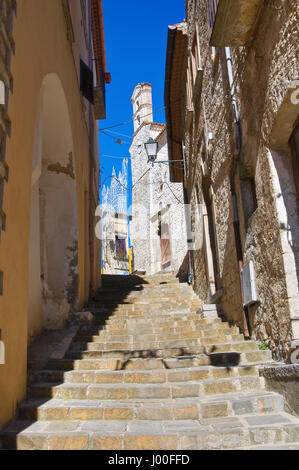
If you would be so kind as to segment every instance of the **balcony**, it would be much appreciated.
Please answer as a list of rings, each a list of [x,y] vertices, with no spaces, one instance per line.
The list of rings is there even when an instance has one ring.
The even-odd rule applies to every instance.
[[[207,0],[209,26],[210,28],[210,45],[215,47],[236,46],[243,46],[249,43],[254,33],[255,29],[263,3],[263,0]]]

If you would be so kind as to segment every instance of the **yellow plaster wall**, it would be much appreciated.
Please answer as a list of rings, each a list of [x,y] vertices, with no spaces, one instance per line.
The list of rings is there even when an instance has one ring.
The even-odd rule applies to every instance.
[[[56,73],[61,81],[68,105],[72,131],[75,159],[78,213],[79,285],[79,308],[88,297],[87,287],[90,273],[84,272],[86,264],[84,258],[88,250],[84,226],[85,217],[84,210],[84,188],[89,187],[89,163],[88,134],[82,110],[81,96],[70,43],[67,40],[65,20],[60,0],[20,0],[18,4],[17,15],[14,20],[13,34],[16,45],[15,53],[12,57],[11,70],[14,80],[14,88],[9,97],[9,115],[12,122],[11,135],[7,140],[6,160],[9,166],[9,180],[5,187],[4,202],[4,209],[7,218],[6,231],[2,235],[0,246],[0,268],[4,273],[4,294],[0,299],[0,316],[2,335],[6,352],[6,365],[0,365],[0,427],[6,423],[13,417],[17,404],[24,399],[26,391],[28,301],[28,273],[32,158],[35,131],[39,105],[41,83],[48,73]]]

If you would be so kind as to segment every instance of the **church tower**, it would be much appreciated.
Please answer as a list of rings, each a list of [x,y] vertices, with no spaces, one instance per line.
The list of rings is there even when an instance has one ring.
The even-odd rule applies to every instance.
[[[143,123],[153,123],[152,94],[152,85],[148,83],[143,83],[137,85],[134,90],[131,100],[133,107],[134,131],[135,133]]]

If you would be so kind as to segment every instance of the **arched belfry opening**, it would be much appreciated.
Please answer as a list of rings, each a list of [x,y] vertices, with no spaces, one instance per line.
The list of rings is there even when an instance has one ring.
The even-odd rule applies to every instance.
[[[31,219],[29,285],[29,338],[34,337],[42,328],[51,329],[59,329],[65,325],[71,307],[76,307],[78,292],[78,249],[77,204],[76,185],[73,142],[68,108],[61,82],[56,74],[48,74],[43,81],[41,91],[40,106],[37,120],[32,170],[31,193]]]

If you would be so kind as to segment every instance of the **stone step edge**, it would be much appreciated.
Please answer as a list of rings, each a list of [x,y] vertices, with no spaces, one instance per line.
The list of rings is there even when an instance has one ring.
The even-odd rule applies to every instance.
[[[150,369],[123,369],[119,370],[109,369],[71,369],[67,371],[63,371],[58,369],[46,369],[48,368],[33,371],[33,375],[37,375],[45,373],[60,374],[64,374],[72,372],[81,373],[97,373],[102,374],[112,373],[119,374],[123,373],[138,374],[149,374],[164,371],[166,372],[170,370],[172,374],[189,371],[207,370],[211,369],[214,370],[218,370],[231,369],[260,367],[267,366],[276,367],[281,365],[274,362],[268,362],[259,362],[245,363],[234,366],[218,366],[210,365],[194,366],[178,368]],[[180,359],[184,358],[189,359],[189,356],[182,356],[174,359]],[[86,359],[89,361],[99,361],[103,359]],[[152,358],[143,358],[147,360]]]
[[[91,335],[91,337],[80,338],[74,342],[101,342],[97,340],[103,339],[106,340],[111,338],[112,339],[116,337],[122,341],[126,342],[125,338],[132,338],[141,339],[145,336],[161,337],[165,336],[166,340],[170,340],[174,338],[167,337],[167,331],[159,332],[139,332],[135,333],[131,332],[126,334],[114,334],[107,330],[102,330],[100,334]],[[243,335],[239,332],[233,332],[231,328],[215,329],[204,330],[207,331],[212,331],[215,335],[204,334],[200,334],[202,330],[199,327],[198,329],[186,330],[180,333],[176,332],[168,332],[174,335],[176,335],[182,339],[190,339],[203,338],[223,336],[223,337],[230,336]],[[198,334],[195,338],[184,338],[184,336],[191,333]],[[229,332],[221,334],[222,335],[216,333],[223,330],[227,330],[231,332],[231,335]]]
[[[43,405],[47,405],[52,401],[58,403],[58,407],[66,403],[75,406],[80,406],[93,402],[105,405],[122,406],[155,405],[159,405],[163,406],[168,405],[191,403],[203,405],[210,404],[217,404],[221,402],[241,401],[250,399],[269,398],[279,398],[283,400],[283,396],[278,392],[266,390],[242,392],[243,391],[236,392],[217,394],[217,396],[212,395],[193,397],[162,398],[164,399],[156,398],[123,399],[122,400],[116,399],[103,399],[99,398],[85,399],[77,399],[68,398],[70,399],[54,398],[47,399],[40,397],[33,397],[21,403],[19,406],[25,406],[31,403],[29,402],[39,403],[39,406]]]
[[[190,346],[194,346],[199,345],[207,346],[221,344],[231,344],[243,342],[242,339],[245,337],[241,334],[236,334],[234,335],[221,335],[221,337],[224,341],[221,343],[216,343],[214,338],[219,338],[219,336],[211,336],[203,337],[197,336],[189,338],[181,338],[183,337],[165,339],[153,340],[144,340],[145,345],[146,347],[146,342],[153,343],[162,343],[161,346],[163,349],[163,343],[173,342],[178,341],[197,341],[197,344],[190,344]],[[138,346],[142,343],[141,338],[139,341],[127,340],[116,340],[114,341],[110,340],[110,337],[106,338],[101,338],[100,336],[99,340],[89,341],[78,341],[73,343],[69,351],[76,351],[75,343],[77,343],[77,350],[82,350],[87,351],[84,347],[88,346],[97,345],[129,345],[134,347]],[[239,338],[232,338],[237,336]],[[94,350],[93,348],[87,350]],[[150,350],[150,347],[146,348]]]
[[[66,358],[57,360],[49,361],[47,365],[45,370],[53,371],[58,372],[63,372],[84,370],[86,369],[75,369],[77,368],[64,369],[54,368],[57,367],[57,362],[61,364],[68,362],[70,363],[68,367],[73,367],[75,363],[79,363],[82,361],[87,361],[92,363],[103,362],[115,361],[120,360],[125,362],[127,360],[124,358],[104,358],[102,357],[100,358],[71,359]],[[141,361],[157,360],[162,362],[165,360],[169,361],[184,360],[188,359],[193,360],[209,357],[209,355],[203,354],[197,354],[199,355],[181,356],[174,357],[140,358],[131,358],[130,362],[138,361],[143,360]],[[273,360],[269,357],[268,361],[264,360],[252,363],[244,362],[246,358],[246,354],[256,353],[253,351],[249,351],[244,353],[240,353],[241,358],[239,366],[249,364],[249,366],[253,364],[261,367],[273,365]],[[139,372],[137,371],[161,370],[168,369],[165,367],[160,369],[159,368],[149,369],[132,369],[133,371]],[[206,364],[198,367],[210,366],[208,367],[227,367],[225,366],[216,366],[212,364]],[[111,371],[111,369],[96,369],[102,371]],[[53,362],[53,368],[52,370],[50,367]],[[233,365],[231,367],[239,367]],[[220,354],[227,354],[225,353],[217,353]],[[129,369],[123,369],[125,370],[132,370]],[[176,368],[179,370],[182,368]],[[95,369],[89,369],[92,370],[97,370]]]
[[[168,399],[161,401],[161,399],[148,399],[138,400],[138,402],[132,401],[121,402],[117,399],[112,400],[92,399],[88,400],[78,399],[59,399],[53,398],[46,401],[40,398],[33,398],[21,404],[18,408],[19,416],[22,416],[22,412],[26,412],[26,410],[46,412],[54,409],[58,411],[67,410],[67,414],[60,418],[47,419],[39,416],[39,421],[49,420],[67,420],[71,419],[69,415],[72,410],[104,410],[127,410],[138,414],[138,411],[154,411],[159,412],[159,410],[182,410],[185,408],[190,410],[190,407],[196,407],[199,415],[204,412],[206,408],[215,409],[215,415],[206,416],[206,419],[214,418],[222,419],[226,417],[249,416],[256,414],[268,415],[272,414],[285,412],[285,402],[282,396],[275,392],[269,392],[265,391],[258,394],[253,392],[242,396],[241,394],[219,395],[216,400],[205,397],[193,397],[187,398]],[[252,411],[244,412],[241,406],[251,401]],[[271,400],[271,406],[267,405],[269,408],[262,408],[263,405],[258,403],[261,400]],[[162,419],[150,417],[142,419],[156,421]],[[140,420],[141,418],[134,416],[130,419]],[[108,419],[104,416],[100,418],[93,419]],[[183,419],[173,417],[174,420]],[[239,411],[236,405],[240,405]],[[126,418],[122,416],[121,420]],[[94,418],[87,418],[90,420]]]
[[[190,346],[178,344],[177,346],[169,346],[163,347],[163,344],[159,347],[153,348],[148,347],[144,349],[118,349],[120,348],[114,349],[89,349],[81,350],[75,351],[77,350],[68,350],[68,352],[74,353],[103,352],[128,352],[128,353],[144,351],[151,351],[170,350],[183,349],[196,347],[200,347],[200,346],[204,347],[215,346],[218,348],[229,345],[238,345],[246,343],[251,344],[256,344],[257,348],[257,343],[253,340],[247,341],[230,341],[223,343],[207,343],[203,344],[199,343],[194,345],[188,345]],[[254,349],[246,352],[260,351],[260,349]],[[109,342],[108,344],[119,344],[119,342]],[[240,353],[239,351],[225,351],[230,352]],[[96,344],[107,344],[101,342]],[[91,342],[90,344],[95,344]],[[218,352],[221,353],[221,351]]]
[[[104,350],[82,350],[78,351],[74,350],[68,350],[67,354],[78,355],[82,354],[91,353],[99,353],[110,354],[115,353],[132,355],[130,354],[135,353],[144,353],[148,351],[156,351],[154,352],[162,351],[166,351],[170,353],[173,351],[180,349],[185,349],[189,348],[209,346],[208,344],[203,345],[197,344],[198,345],[185,346],[179,345],[175,347],[163,347],[152,349],[151,348],[145,349],[126,349]],[[212,352],[200,353],[198,354],[209,356],[212,354],[226,354],[231,353],[240,355],[243,353],[256,353],[262,351],[258,348],[245,351],[221,351],[221,349],[229,344],[237,345],[238,344],[244,344],[244,342],[233,342],[231,343],[221,343],[217,344],[218,352]],[[182,357],[181,356],[152,356],[148,358],[165,359],[178,357]],[[76,358],[72,358],[66,357],[66,359],[78,360],[89,359],[80,357]],[[142,359],[142,357],[132,357],[129,359]],[[113,356],[114,360],[115,358],[124,359],[119,356]]]
[[[47,426],[51,425],[55,429],[55,421],[48,421],[42,422],[39,430],[26,432],[26,427],[21,433],[17,433],[13,428],[5,430],[0,433],[0,439],[18,436],[19,441],[25,438],[25,445],[33,445],[33,438],[36,437],[38,445],[45,449],[44,439],[48,447],[52,437],[57,447],[64,446],[63,441],[72,440],[71,446],[74,450],[79,444],[74,438],[79,437],[85,439],[84,446],[86,448],[93,444],[93,438],[97,438],[103,441],[110,437],[109,443],[111,444],[111,439],[116,439],[121,449],[126,441],[129,443],[129,450],[134,445],[138,444],[135,450],[148,448],[153,450],[153,443],[156,450],[160,449],[157,438],[166,450],[171,449],[175,450],[180,449],[184,442],[189,441],[194,446],[198,445],[197,438],[207,439],[207,437],[234,436],[238,433],[240,438],[245,441],[243,444],[250,442],[250,434],[255,433],[259,436],[260,432],[268,432],[282,431],[287,434],[281,443],[288,444],[288,434],[297,429],[298,424],[292,422],[286,423],[284,421],[273,424],[266,424],[257,426],[253,425],[246,425],[233,428],[229,427],[222,427],[220,431],[198,423],[198,428],[189,429],[180,429],[179,422],[171,421],[161,421],[162,430],[156,432],[146,428],[151,426],[144,421],[140,421],[145,428],[143,432],[131,431],[127,432],[127,426],[132,422],[120,421],[109,421],[111,428],[121,424],[126,427],[124,431],[111,430],[110,433],[105,425],[106,430],[101,430],[101,421],[86,421],[82,424],[83,429],[77,429],[73,431],[46,431]],[[232,441],[230,439],[225,446],[220,445],[218,449],[225,448],[238,448],[239,446],[231,446]],[[164,431],[163,426],[170,425],[177,424],[177,429]],[[269,440],[268,444],[275,444],[277,441],[276,434]],[[23,421],[18,423],[28,427],[32,425],[31,421]],[[253,443],[247,447],[251,448],[257,444]],[[207,447],[217,449],[214,444]],[[69,421],[75,425],[79,421]],[[97,422],[100,428],[95,430]],[[85,429],[91,425],[92,430]],[[142,442],[140,448],[139,438]],[[183,437],[183,443],[179,442]],[[291,441],[293,444],[298,442]]]
[[[180,382],[152,383],[148,384],[140,383],[77,383],[68,382],[60,383],[39,382],[31,384],[31,389],[51,389],[55,388],[60,389],[66,389],[71,388],[84,389],[89,387],[101,389],[102,388],[134,388],[134,389],[150,387],[151,388],[157,388],[169,387],[169,386],[173,388],[178,387],[187,387],[193,385],[207,385],[216,383],[219,384],[236,381],[245,382],[254,379],[262,385],[265,383],[264,378],[259,376],[243,376],[239,377],[231,377],[215,379],[182,381]],[[258,389],[258,391],[265,390],[263,389]],[[212,394],[213,398],[216,394]],[[132,400],[136,400],[136,398],[132,398]]]

